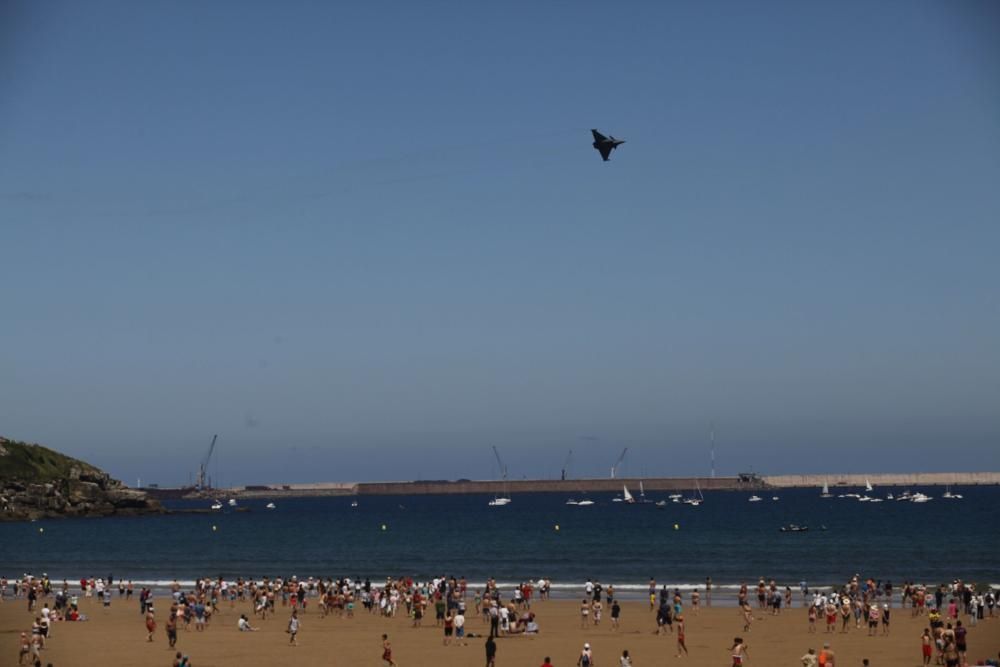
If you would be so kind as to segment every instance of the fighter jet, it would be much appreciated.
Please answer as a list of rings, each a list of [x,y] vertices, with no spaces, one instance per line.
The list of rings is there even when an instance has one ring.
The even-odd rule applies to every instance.
[[[591,129],[594,138],[593,147],[599,151],[604,161],[608,161],[610,156],[611,151],[621,144],[625,143],[625,140],[617,140],[612,136],[606,137],[600,133],[595,129]]]

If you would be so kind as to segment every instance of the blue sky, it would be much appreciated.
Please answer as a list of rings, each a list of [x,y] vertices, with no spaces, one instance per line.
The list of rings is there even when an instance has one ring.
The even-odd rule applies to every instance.
[[[719,473],[1000,469],[1000,8],[992,2],[404,3],[80,2],[6,2],[0,13],[0,307],[0,432],[81,456],[130,481],[186,483],[214,433],[220,436],[215,475],[221,483],[496,476],[490,445],[498,445],[513,477],[555,476],[572,447],[574,476],[604,476],[623,446],[631,447],[623,473],[653,475],[708,473],[708,432],[715,423]],[[605,165],[589,144],[592,126],[628,140]]]

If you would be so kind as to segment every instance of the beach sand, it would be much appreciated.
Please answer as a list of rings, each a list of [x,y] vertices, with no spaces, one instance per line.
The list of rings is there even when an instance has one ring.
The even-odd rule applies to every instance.
[[[920,666],[920,636],[927,619],[910,617],[909,610],[894,609],[891,636],[867,637],[865,628],[844,634],[808,633],[806,611],[797,606],[776,616],[757,610],[751,632],[744,632],[741,614],[733,607],[702,608],[697,615],[686,609],[688,657],[676,658],[675,634],[656,636],[654,616],[646,603],[624,602],[620,629],[614,632],[606,615],[600,627],[580,628],[579,601],[535,601],[534,606],[542,632],[536,637],[517,636],[498,639],[497,667],[537,667],[549,655],[555,667],[574,667],[584,642],[592,643],[596,667],[617,667],[622,650],[629,649],[635,667],[658,665],[729,666],[732,637],[742,635],[749,647],[748,666],[797,666],[809,646],[818,650],[829,640],[839,666],[859,667],[867,657],[872,667]],[[470,638],[467,646],[442,646],[443,631],[427,618],[423,627],[415,629],[403,615],[389,620],[360,611],[353,618],[321,617],[313,603],[301,617],[299,647],[290,647],[285,630],[290,610],[279,607],[276,615],[262,622],[252,617],[248,603],[230,609],[227,602],[204,633],[179,629],[178,650],[189,656],[194,667],[309,665],[381,666],[381,633],[388,633],[396,663],[401,667],[463,667],[484,665],[484,637]],[[54,667],[171,665],[175,654],[167,646],[163,620],[170,605],[167,599],[156,599],[158,626],[154,642],[149,644],[137,602],[116,601],[107,611],[94,600],[81,599],[81,611],[91,616],[88,622],[56,622],[47,649],[42,652],[43,665],[51,662]],[[19,632],[30,631],[32,617],[25,601],[8,599],[0,607],[0,665],[17,665]],[[970,665],[989,657],[996,658],[1000,649],[1000,617],[982,621],[968,633]],[[240,613],[246,613],[261,631],[241,634],[236,627]],[[466,631],[483,635],[489,627],[471,610]]]

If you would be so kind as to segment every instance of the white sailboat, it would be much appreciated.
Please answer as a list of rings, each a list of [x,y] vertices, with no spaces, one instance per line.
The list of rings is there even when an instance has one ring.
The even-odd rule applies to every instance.
[[[639,486],[640,490],[638,503],[643,504],[651,504],[653,501],[646,499],[645,495],[642,481],[640,479]]]
[[[961,499],[964,497],[960,494],[953,494],[950,490],[950,485],[946,486],[946,490],[941,497],[947,499]]]
[[[829,491],[828,482],[824,481],[820,498],[831,498],[832,494]]]
[[[623,502],[630,504],[635,504],[635,499],[626,487],[628,486],[623,484]]]
[[[697,496],[692,496],[688,498],[683,499],[682,503],[694,506],[698,506],[704,501],[704,497],[700,489],[700,486],[696,479],[696,488]]]
[[[868,478],[866,478],[866,480],[865,489],[866,493],[870,493],[874,491],[873,487]]]
[[[500,458],[497,448],[493,445],[493,450],[500,470],[502,475],[503,485],[503,495],[495,496],[493,500],[489,501],[488,505],[492,507],[507,506],[511,501],[509,495],[507,483],[507,470]]]

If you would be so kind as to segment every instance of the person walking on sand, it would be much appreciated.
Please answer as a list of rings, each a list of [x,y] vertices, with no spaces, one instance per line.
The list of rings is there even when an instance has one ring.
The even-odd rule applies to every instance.
[[[297,646],[297,637],[300,627],[300,622],[298,617],[297,610],[293,608],[291,614],[286,631],[289,635],[289,645],[293,646]]]
[[[686,636],[685,633],[686,626],[683,615],[678,615],[675,619],[677,626],[677,652],[676,657],[680,658],[682,651],[685,656],[688,656],[688,651],[685,641]]]
[[[382,655],[381,657],[384,667],[397,667],[397,663],[394,662],[392,655],[392,648],[387,634],[382,634]]]
[[[732,667],[740,667],[748,657],[748,646],[743,641],[742,637],[735,637],[731,649]]]
[[[595,667],[595,660],[589,643],[585,643],[577,662],[577,667]]]
[[[495,667],[497,648],[492,632],[488,637],[484,645],[486,660],[486,667]]]
[[[156,629],[156,623],[154,610],[152,604],[147,604],[145,614],[145,624],[147,631],[147,642],[153,642],[153,635]]]
[[[620,658],[620,667],[632,667],[631,659],[628,650],[623,650],[622,655]]]
[[[803,655],[800,660],[803,667],[818,667],[818,658],[816,654],[815,649],[809,648],[806,654]]]
[[[742,616],[744,621],[744,632],[749,632],[751,628],[751,624],[753,620],[753,611],[749,603],[744,603],[741,609]]]

